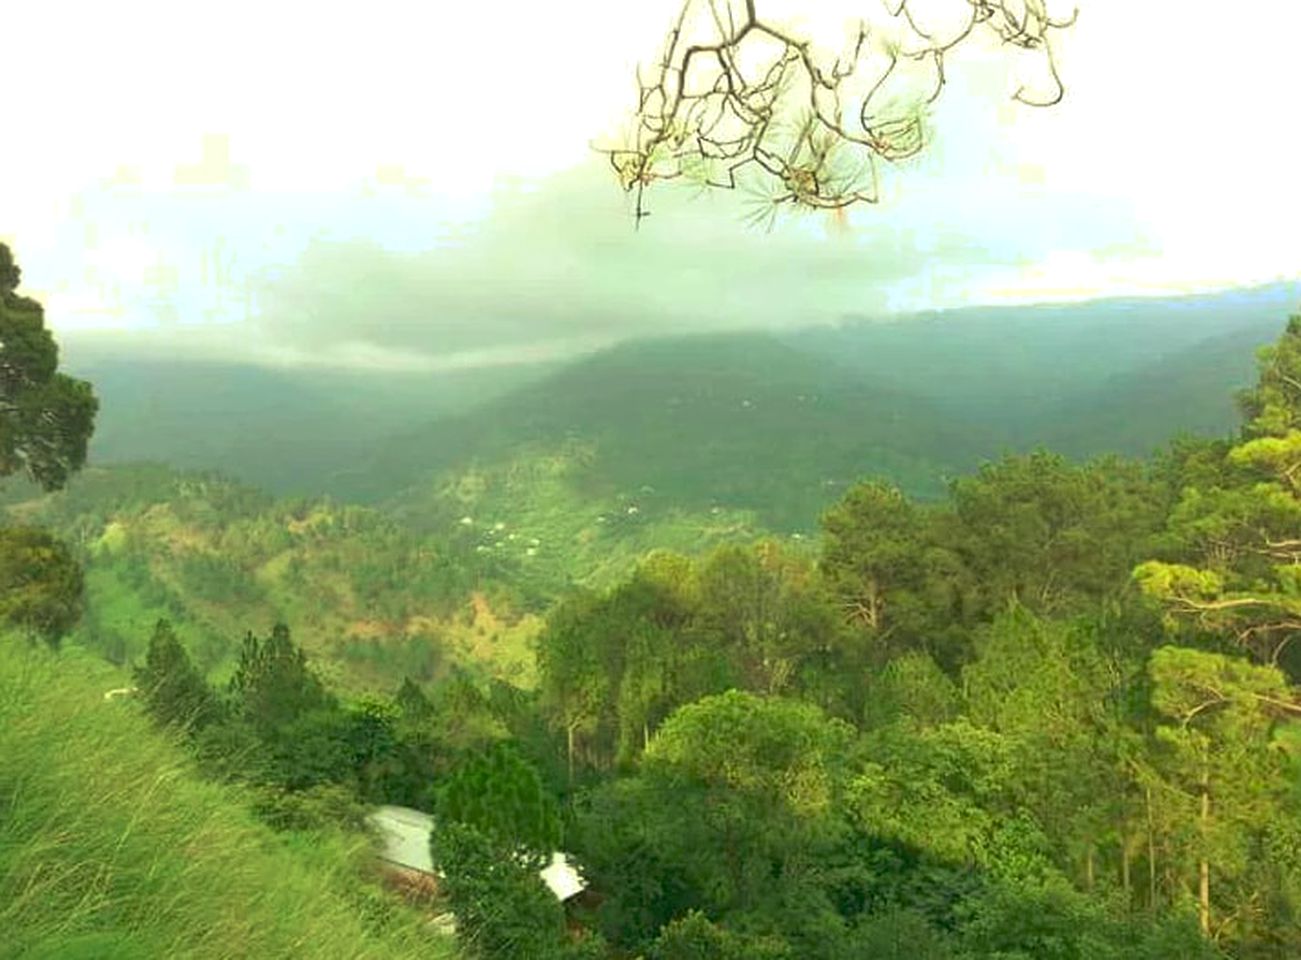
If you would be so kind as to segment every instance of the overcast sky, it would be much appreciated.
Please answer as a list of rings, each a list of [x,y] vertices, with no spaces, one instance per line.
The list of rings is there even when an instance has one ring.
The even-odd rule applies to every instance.
[[[847,316],[953,305],[1211,289],[1299,276],[1301,255],[1294,64],[1301,4],[1277,0],[1242,6],[1207,0],[1081,0],[1078,24],[1056,41],[1068,95],[1058,107],[1037,110],[1008,100],[1025,70],[984,46],[955,61],[934,121],[936,137],[925,157],[884,172],[881,203],[854,210],[845,234],[821,216],[782,223],[769,234],[744,226],[737,196],[695,198],[667,188],[652,196],[654,215],[634,232],[627,198],[592,153],[591,142],[614,134],[634,103],[633,67],[654,57],[679,0],[324,4],[126,0],[111,4],[46,0],[7,8],[0,86],[8,92],[0,173],[0,239],[11,244],[54,329],[69,338],[95,331],[122,341],[272,361],[452,366],[558,355],[633,334],[820,323]],[[883,0],[822,0],[816,8],[829,23]],[[759,0],[760,15],[810,8],[794,0]]]

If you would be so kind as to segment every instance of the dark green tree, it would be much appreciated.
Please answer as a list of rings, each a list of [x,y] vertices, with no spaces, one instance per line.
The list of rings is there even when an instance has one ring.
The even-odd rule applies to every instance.
[[[135,670],[136,685],[149,710],[160,723],[198,731],[220,717],[219,705],[214,692],[192,662],[169,622],[164,619],[157,622],[149,643],[144,666]]]
[[[29,527],[0,528],[0,624],[19,631],[31,638],[40,638],[53,647],[71,630],[81,616],[84,605],[84,579],[82,569],[66,545],[47,532]]]
[[[307,665],[306,654],[291,640],[288,626],[278,623],[264,641],[248,632],[241,648],[237,665],[230,682],[230,690],[240,716],[262,733],[269,733],[313,710],[331,705],[332,700],[319,679]]]
[[[1149,542],[1163,521],[1161,492],[1141,465],[1111,458],[1076,466],[1057,454],[1041,451],[1027,455],[1007,457],[953,483],[951,493],[958,522],[955,545],[978,582],[983,616],[990,619],[1014,600],[1038,614],[1059,615],[1094,611],[1101,602],[1125,592],[1134,565],[1150,553]]]
[[[666,925],[648,951],[648,960],[794,960],[795,955],[789,946],[776,937],[749,936],[734,932],[711,921],[699,911],[692,911]]]
[[[556,802],[545,791],[538,773],[511,742],[499,741],[483,751],[466,757],[436,789],[434,812],[439,823],[454,822],[472,827],[520,860],[539,868],[548,862],[560,839],[560,821]]]
[[[22,276],[9,248],[0,242],[0,479],[21,472],[48,491],[63,488],[71,474],[83,466],[98,406],[90,385],[58,372],[58,347],[45,325],[42,305],[15,292]]]
[[[567,946],[563,908],[531,867],[518,861],[490,839],[468,825],[453,821],[440,824],[431,837],[431,860],[442,875],[441,889],[457,922],[457,939],[468,956],[490,960],[560,960]]]

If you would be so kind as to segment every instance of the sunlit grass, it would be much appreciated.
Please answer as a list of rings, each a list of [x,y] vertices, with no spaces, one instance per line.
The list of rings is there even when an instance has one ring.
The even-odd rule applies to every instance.
[[[451,957],[454,949],[413,914],[385,896],[362,874],[369,855],[364,839],[337,834],[290,839],[255,821],[237,790],[199,780],[182,746],[157,733],[131,700],[104,701],[103,692],[129,682],[125,674],[79,650],[53,654],[8,637],[0,640],[0,957],[156,958],[304,957],[323,958]]]

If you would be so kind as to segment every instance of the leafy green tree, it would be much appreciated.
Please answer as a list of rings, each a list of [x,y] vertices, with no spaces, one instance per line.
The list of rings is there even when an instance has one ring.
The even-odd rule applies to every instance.
[[[853,742],[852,729],[810,704],[734,691],[682,707],[664,722],[641,759],[638,774],[602,784],[580,797],[573,840],[592,885],[606,894],[599,913],[602,930],[612,943],[630,950],[648,949],[662,927],[694,908],[737,928],[780,935],[839,923],[822,887],[819,863],[838,838],[837,800],[843,764]]]
[[[762,541],[750,547],[724,546],[714,551],[700,566],[701,626],[714,645],[721,646],[731,662],[741,686],[757,692],[777,694],[793,692],[808,669],[824,663],[837,638],[836,621],[809,560],[782,548],[775,541]]]
[[[1179,562],[1153,560],[1138,566],[1134,575],[1145,592],[1163,601],[1170,616],[1228,636],[1262,662],[1287,665],[1293,676],[1301,675],[1301,660],[1286,660],[1291,642],[1301,631],[1301,458],[1301,316],[1293,316],[1278,343],[1261,351],[1257,386],[1240,398],[1246,419],[1240,441],[1227,451],[1224,468],[1210,486],[1188,485],[1170,519],[1170,535],[1184,550]]]
[[[857,484],[821,518],[823,532],[821,570],[847,618],[864,629],[881,652],[903,649],[918,637],[925,620],[926,547],[925,525],[921,512],[897,487],[877,480]]]
[[[1121,665],[1101,652],[1087,624],[1047,621],[1016,607],[980,632],[976,660],[964,668],[962,676],[969,718],[981,726],[1009,739],[1016,768],[1012,779],[1019,802],[1032,811],[1057,846],[1057,862],[1090,889],[1095,884],[1099,847],[1124,844],[1133,833],[1126,828],[1130,808],[1124,801],[1132,789],[1125,758],[1136,748],[1124,725],[1127,716],[1117,706],[1123,676]]]
[[[438,786],[434,794],[434,812],[439,823],[454,822],[470,826],[522,861],[539,868],[548,862],[560,839],[560,819],[556,803],[547,793],[536,770],[524,759],[513,744],[502,740],[483,752],[466,757]]]
[[[898,726],[875,732],[864,744],[865,757],[848,782],[845,810],[862,834],[905,844],[941,861],[1019,872],[1041,872],[1041,862],[1046,863],[1039,836],[1028,835],[1020,853],[1000,863],[999,833],[1015,811],[1016,771],[1014,745],[1008,738],[960,719],[931,728],[914,729]]]
[[[1121,595],[1127,587],[1134,564],[1148,555],[1149,543],[1163,520],[1160,490],[1141,465],[1110,458],[1075,466],[1059,455],[1040,451],[984,465],[977,474],[956,480],[950,490],[957,519],[956,547],[980,584],[981,602],[986,619],[998,614],[1011,599],[1037,613],[1052,615],[1093,612],[1103,600]]]
[[[506,737],[508,733],[505,725],[497,715],[482,685],[463,669],[456,669],[435,686],[432,692],[431,711],[428,721],[428,729],[444,753],[450,756],[481,750]]]
[[[514,859],[508,852],[472,827],[453,821],[441,824],[431,835],[431,857],[442,878],[440,887],[456,919],[458,940],[468,956],[491,960],[559,960],[567,949],[563,909],[532,868]]]
[[[565,735],[567,763],[570,781],[574,778],[580,736],[595,732],[605,705],[609,701],[611,681],[600,655],[603,625],[597,615],[599,599],[586,594],[560,604],[548,619],[547,624],[537,641],[536,651],[540,691],[544,708]]]
[[[0,528],[0,624],[19,631],[32,638],[41,638],[54,648],[81,618],[84,606],[84,578],[82,569],[66,545],[47,532],[29,527]]]
[[[897,908],[890,908],[860,919],[847,939],[846,960],[851,956],[870,958],[874,960],[951,960],[955,955],[952,946],[946,937],[916,911]]]
[[[21,275],[9,248],[0,242],[0,479],[20,471],[47,490],[62,489],[71,474],[83,466],[98,406],[89,384],[58,372],[58,348],[44,322],[43,308],[34,300],[15,294]]]
[[[866,684],[866,703],[863,719],[864,728],[870,730],[903,721],[922,726],[934,726],[956,719],[961,707],[958,688],[929,655],[923,652],[909,652],[890,660]]]
[[[1165,722],[1157,731],[1165,752],[1157,758],[1173,803],[1182,813],[1181,836],[1197,865],[1195,884],[1201,930],[1208,935],[1219,932],[1216,914],[1226,916],[1240,928],[1255,921],[1270,892],[1242,883],[1254,858],[1259,855],[1258,838],[1267,825],[1286,816],[1283,806],[1283,755],[1274,746],[1280,723],[1301,717],[1301,707],[1279,670],[1253,664],[1242,658],[1178,647],[1163,647],[1152,655],[1153,705]]]
[[[699,911],[692,911],[666,925],[649,949],[647,960],[794,960],[795,955],[791,948],[776,937],[750,936],[734,932],[711,921]]]
[[[168,620],[158,620],[149,642],[144,666],[135,671],[136,684],[149,710],[160,723],[195,730],[199,730],[220,718],[220,706],[213,690],[195,667]]]

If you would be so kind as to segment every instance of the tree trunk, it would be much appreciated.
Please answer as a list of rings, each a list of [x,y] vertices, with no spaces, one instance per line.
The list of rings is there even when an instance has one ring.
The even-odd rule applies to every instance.
[[[1124,892],[1127,906],[1132,906],[1131,854],[1128,836],[1122,836],[1121,845],[1121,870],[1122,888]]]
[[[1087,891],[1092,892],[1094,887],[1095,875],[1095,850],[1091,841],[1086,851],[1085,872],[1085,885]]]
[[[1199,864],[1199,922],[1203,935],[1210,936],[1210,878],[1209,855],[1207,849],[1210,819],[1209,764],[1204,758],[1200,781],[1200,816],[1202,848]]]
[[[575,726],[572,722],[566,726],[567,734],[567,747],[568,779],[571,786],[574,778],[574,755],[575,733]]]
[[[1147,844],[1149,880],[1149,898],[1148,905],[1151,912],[1155,913],[1157,908],[1156,897],[1157,876],[1151,790],[1150,785],[1146,790]]]

